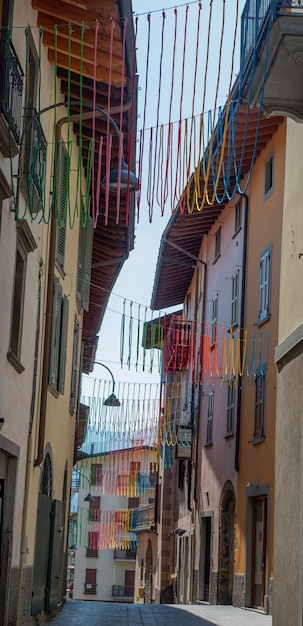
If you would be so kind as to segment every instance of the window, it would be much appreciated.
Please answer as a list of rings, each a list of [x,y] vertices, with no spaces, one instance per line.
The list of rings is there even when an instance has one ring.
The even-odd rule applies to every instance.
[[[101,486],[103,483],[103,477],[102,464],[98,463],[92,463],[91,466],[91,481],[90,481],[92,485],[97,485]]]
[[[271,194],[273,190],[274,180],[274,159],[272,154],[266,159],[264,169],[264,199],[267,199]]]
[[[184,486],[185,474],[185,461],[183,460],[179,460],[178,469],[178,488],[181,490],[183,490]]]
[[[49,382],[54,388],[54,389],[62,394],[64,393],[65,381],[66,358],[67,344],[68,316],[69,302],[67,296],[62,296],[62,287],[57,277],[55,277],[54,282],[53,312],[52,317],[51,349],[50,354]]]
[[[21,348],[24,300],[26,277],[27,257],[28,253],[34,250],[37,246],[27,222],[25,220],[17,224],[17,236],[14,279],[12,311],[11,318],[11,329],[9,350],[7,356],[9,360],[20,374],[24,369],[20,362],[21,356]]]
[[[233,327],[237,325],[238,323],[238,302],[239,280],[239,272],[237,271],[232,277],[232,284],[231,305],[231,326]]]
[[[267,320],[270,314],[270,292],[271,270],[271,245],[262,252],[260,259],[260,276],[259,299],[259,316],[258,318],[259,324]]]
[[[218,313],[218,295],[216,295],[212,300],[212,309],[211,330],[211,345],[214,345],[217,339],[217,333]]]
[[[212,442],[213,422],[214,399],[214,392],[210,392],[208,395],[208,403],[207,424],[207,430],[206,445],[210,445]]]
[[[129,497],[128,500],[128,509],[132,509],[140,507],[139,506],[139,497]]]
[[[228,384],[228,388],[227,411],[227,417],[226,436],[229,436],[233,434],[234,430],[234,426],[235,406],[235,387],[234,382],[233,380],[229,386]]]
[[[92,247],[93,239],[93,222],[91,217],[87,217],[86,226],[80,225],[79,239],[78,258],[77,290],[77,299],[80,307],[87,311],[89,307],[90,284],[91,274]]]
[[[87,569],[86,568],[85,573],[84,594],[96,594],[97,590],[96,588],[97,586],[96,582],[97,576],[97,570],[95,569]]]
[[[264,370],[257,374],[255,378],[255,412],[254,435],[254,439],[261,439],[264,435],[264,418],[265,396],[265,383],[266,379]]]
[[[97,531],[88,531],[87,542],[86,556],[89,557],[98,557],[98,548],[99,532]]]
[[[221,253],[221,227],[216,231],[215,236],[215,256],[214,260],[216,261],[219,257]]]
[[[101,504],[101,500],[100,496],[98,496],[94,495],[94,501],[90,501],[89,503],[88,516],[88,521],[91,522],[100,522],[101,520],[101,512],[100,508]]]
[[[79,358],[79,348],[80,330],[80,326],[79,321],[75,317],[74,332],[73,352],[72,369],[71,383],[70,400],[70,405],[71,409],[75,409],[76,405],[77,389],[78,380],[79,362],[78,364]]]
[[[235,208],[235,234],[240,230],[242,223],[242,198],[236,203]]]
[[[56,259],[60,267],[64,267],[65,244],[66,234],[66,222],[68,186],[69,165],[68,154],[64,144],[62,142],[60,145],[59,157],[57,167],[58,167],[59,177],[57,189],[55,191],[55,195],[57,198],[57,211],[58,219],[57,224],[56,247]]]

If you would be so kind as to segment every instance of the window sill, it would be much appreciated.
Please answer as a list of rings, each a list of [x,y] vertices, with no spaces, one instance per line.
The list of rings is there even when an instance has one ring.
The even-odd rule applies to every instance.
[[[264,435],[260,437],[258,437],[248,442],[251,443],[253,445],[257,445],[265,441],[265,437]]]
[[[17,372],[17,373],[21,374],[24,370],[25,368],[16,356],[10,351],[7,354],[7,359]]]
[[[50,382],[48,385],[48,389],[52,395],[56,398],[60,397],[59,396],[59,392]]]
[[[205,444],[205,448],[211,448],[213,446],[213,442],[211,442],[213,441],[209,442]]]
[[[215,265],[220,258],[221,256],[221,254],[218,254],[215,258],[212,264]]]
[[[225,440],[229,440],[233,438],[234,438],[234,432],[230,432],[232,433],[227,433],[224,437]]]
[[[235,239],[242,229],[242,226],[239,226],[241,227],[237,228],[232,236],[232,239]]]
[[[264,323],[270,320],[271,316],[270,312],[268,315],[260,320],[260,319],[258,320],[257,327],[261,327]]]

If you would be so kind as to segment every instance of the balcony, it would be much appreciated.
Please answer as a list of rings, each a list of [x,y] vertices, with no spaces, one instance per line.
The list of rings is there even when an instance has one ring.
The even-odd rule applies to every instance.
[[[241,18],[241,68],[240,72],[243,96],[248,99],[251,107],[257,107],[261,102],[265,115],[269,116],[274,114],[288,116],[297,121],[303,121],[303,89],[302,72],[303,50],[303,0],[247,0]],[[264,79],[264,68],[268,69]]]
[[[97,584],[95,583],[84,583],[84,594],[92,595],[96,595],[97,591]]]
[[[45,180],[46,157],[47,147],[47,143],[39,120],[35,110],[31,114],[26,117],[26,129],[24,139],[24,148],[20,157],[22,159],[21,190],[29,206],[31,212],[36,213],[40,211],[43,207],[43,192]]]
[[[114,598],[127,599],[133,599],[134,595],[134,587],[130,585],[128,586],[113,585],[112,588],[112,597]]]
[[[117,561],[136,561],[136,550],[114,550],[114,560]]]
[[[136,532],[145,531],[152,531],[155,525],[155,505],[153,502],[152,504],[144,505],[137,509],[136,524]]]
[[[7,39],[6,33],[0,30],[0,54],[1,58],[0,79],[0,149],[4,157],[15,157],[18,153],[18,146],[20,142],[21,130],[22,97],[23,89],[23,72],[13,45],[10,39]]]

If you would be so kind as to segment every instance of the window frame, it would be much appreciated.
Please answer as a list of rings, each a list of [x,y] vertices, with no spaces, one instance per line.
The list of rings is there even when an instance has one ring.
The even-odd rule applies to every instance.
[[[232,280],[231,291],[231,327],[233,328],[237,326],[238,326],[239,298],[239,270],[238,270],[232,275],[231,282]]]
[[[207,419],[207,423],[206,442],[206,446],[208,446],[212,445],[213,429],[214,406],[214,391],[210,391],[208,395]]]
[[[274,154],[272,151],[265,160],[264,163],[264,201],[265,201],[270,197],[273,192],[274,188]]]
[[[259,303],[258,324],[260,325],[270,318],[270,303],[271,281],[271,273],[272,251],[272,243],[260,254],[260,263],[259,286]]]
[[[69,154],[64,142],[62,140],[59,144],[59,152],[57,166],[57,173],[58,179],[55,190],[55,194],[57,205],[57,210],[58,218],[56,228],[56,250],[55,257],[59,267],[63,272],[65,257],[66,235],[66,221],[68,198],[68,188],[69,166]]]
[[[235,220],[234,235],[235,235],[241,230],[242,226],[242,198],[241,198],[236,202],[235,207]]]
[[[255,380],[255,391],[254,414],[254,432],[253,434],[254,440],[261,440],[265,438],[265,410],[266,388],[266,370],[262,368],[256,373]]]
[[[214,259],[214,263],[218,260],[221,255],[221,226],[216,230],[215,237],[215,248]]]
[[[54,283],[52,321],[50,353],[49,370],[49,383],[54,390],[58,393],[64,394],[65,388],[66,358],[67,351],[68,329],[69,300],[67,296],[63,294],[62,286],[58,277],[54,277]]]
[[[233,436],[234,432],[235,405],[235,389],[236,391],[235,385],[233,380],[230,385],[229,383],[228,385],[227,408],[226,434],[226,438],[227,437]]]
[[[21,363],[22,340],[23,334],[24,303],[26,290],[27,268],[27,260],[28,254],[36,249],[37,245],[26,219],[21,222],[18,222],[16,226],[16,242],[15,261],[13,287],[12,293],[11,316],[11,322],[9,342],[9,347],[7,357],[10,362],[15,368],[18,373],[24,372],[24,367]],[[21,282],[18,278],[17,273],[18,257],[22,268]],[[18,300],[16,296],[17,289],[19,293]]]
[[[218,316],[218,294],[216,294],[212,299],[212,308],[211,329],[211,348],[215,345],[217,338]]]

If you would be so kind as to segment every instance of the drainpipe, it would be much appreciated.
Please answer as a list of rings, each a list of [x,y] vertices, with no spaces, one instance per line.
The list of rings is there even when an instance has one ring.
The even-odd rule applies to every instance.
[[[248,213],[249,203],[247,194],[242,194],[245,203],[244,224],[243,244],[242,267],[241,299],[240,326],[241,354],[243,357],[243,333],[245,317],[245,301],[246,279],[247,249],[248,219]],[[237,405],[236,436],[235,451],[235,465],[234,465],[236,472],[239,472],[239,462],[240,440],[241,418],[241,404],[242,398],[241,377],[238,384]]]

